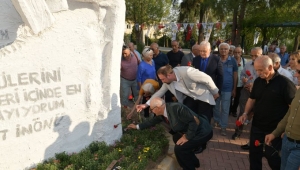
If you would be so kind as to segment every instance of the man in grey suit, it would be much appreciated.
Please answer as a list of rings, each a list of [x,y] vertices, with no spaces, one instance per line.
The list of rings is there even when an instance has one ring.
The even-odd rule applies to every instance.
[[[188,54],[187,54],[184,56],[183,57],[181,61],[181,66],[191,66],[193,62],[193,60],[195,57],[200,55],[200,45],[196,45],[198,44],[192,46],[192,51]]]

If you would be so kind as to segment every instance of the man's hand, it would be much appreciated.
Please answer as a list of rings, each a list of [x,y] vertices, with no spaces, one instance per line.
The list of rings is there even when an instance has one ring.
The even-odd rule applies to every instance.
[[[182,145],[188,141],[185,136],[185,134],[175,143],[178,145]]]
[[[213,96],[215,100],[219,97],[219,93],[214,94]]]
[[[243,124],[247,118],[247,116],[248,115],[244,114],[243,115],[239,117],[239,121]]]
[[[144,104],[140,104],[142,105],[138,105],[136,106],[137,112],[140,112],[144,109],[148,107],[148,105]]]
[[[236,94],[236,89],[233,89],[232,92],[232,97],[235,98]]]
[[[271,141],[276,137],[272,134],[269,134],[265,136],[265,145],[266,143],[269,147],[271,145]]]
[[[243,76],[242,81],[245,85],[246,82],[247,84],[248,78],[244,77]]]
[[[137,125],[133,124],[129,124],[127,127],[127,129],[137,129]]]
[[[251,83],[244,85],[244,89],[245,88],[249,91],[251,92],[253,84],[254,83]]]

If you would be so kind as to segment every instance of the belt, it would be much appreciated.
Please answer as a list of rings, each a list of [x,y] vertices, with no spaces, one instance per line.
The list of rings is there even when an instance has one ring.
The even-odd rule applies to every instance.
[[[291,142],[295,143],[300,144],[300,140],[295,140],[291,138],[287,137],[287,139]]]
[[[130,80],[125,78],[121,76],[121,78],[126,79],[124,80],[133,81],[137,79]]]

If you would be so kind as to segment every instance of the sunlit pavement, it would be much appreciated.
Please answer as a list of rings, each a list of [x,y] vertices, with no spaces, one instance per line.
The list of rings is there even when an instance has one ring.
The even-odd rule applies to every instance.
[[[220,133],[220,128],[218,127],[213,129],[214,133],[213,138],[208,142],[207,149],[203,152],[196,155],[200,161],[200,167],[196,170],[249,170],[249,155],[248,151],[241,149],[240,146],[246,144],[248,141],[251,124],[245,126],[244,132],[239,139],[233,140],[232,141],[231,137],[234,133],[235,124],[236,118],[229,115],[229,124],[227,130],[227,136],[222,136]],[[263,157],[263,169],[266,170],[272,170],[268,165],[267,160]]]

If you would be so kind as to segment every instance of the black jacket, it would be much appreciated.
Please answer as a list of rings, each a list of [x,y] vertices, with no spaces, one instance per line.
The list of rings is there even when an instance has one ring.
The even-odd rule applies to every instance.
[[[197,139],[195,140],[201,139],[205,137],[211,133],[212,129],[211,125],[210,124],[205,116],[200,116],[195,113],[187,107],[184,105],[180,103],[166,103],[166,109],[171,129],[175,132],[179,132],[180,133],[185,134],[187,139],[190,140]],[[156,116],[148,121],[144,122],[138,125],[141,130],[152,126],[165,120],[164,116]],[[197,119],[199,120],[197,124]]]

